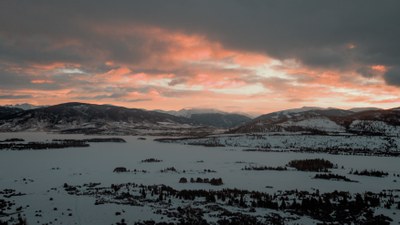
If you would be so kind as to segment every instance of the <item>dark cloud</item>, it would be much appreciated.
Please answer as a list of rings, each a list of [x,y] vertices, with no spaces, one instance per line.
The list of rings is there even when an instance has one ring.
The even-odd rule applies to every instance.
[[[348,53],[348,50],[343,47],[335,48],[326,48],[321,46],[320,48],[306,49],[302,52],[298,52],[296,57],[303,63],[312,67],[318,67],[334,69],[343,70],[348,69],[351,65],[352,61],[351,57]]]
[[[400,86],[400,66],[396,66],[396,67],[391,68],[384,74],[384,78],[387,84],[396,86]]]
[[[113,99],[122,98],[127,96],[132,92],[134,92],[147,93],[142,91],[143,90],[139,88],[125,87],[109,86],[103,87],[92,84],[89,83],[88,85],[84,85],[79,87],[68,93],[68,95],[82,95],[78,98],[80,99],[85,100],[92,100]],[[97,94],[97,93],[101,93],[102,94]]]
[[[376,76],[377,72],[372,69],[370,68],[372,67],[363,66],[365,67],[361,67],[356,70],[356,72],[365,77],[370,78]]]
[[[116,94],[113,94],[109,95],[97,95],[92,97],[90,96],[81,96],[75,99],[82,100],[100,100],[109,99],[121,102],[137,102],[150,101],[153,99],[149,98],[130,98],[125,95]]]
[[[0,99],[26,99],[33,98],[33,96],[31,95],[0,95]]]
[[[171,80],[168,84],[170,86],[174,86],[179,84],[183,84],[187,82],[188,80],[184,78],[179,78]]]
[[[88,99],[97,100],[110,99],[110,98],[112,99],[121,98],[127,95],[124,93],[112,93],[114,94],[98,95],[91,97],[79,97],[82,99]]]
[[[138,98],[134,99],[126,98],[122,98],[124,99],[119,99],[119,101],[124,102],[137,102],[150,101],[153,99],[149,98]]]
[[[49,39],[46,37],[34,37],[27,35],[23,37],[13,37],[11,33],[11,36],[1,38],[0,47],[0,60],[5,61],[16,63],[32,63],[45,64],[54,62],[75,63],[89,60],[87,54],[84,54],[84,49],[80,48],[80,46],[71,46],[55,47],[57,40]],[[10,35],[7,32],[6,35]],[[0,36],[1,37],[1,31]]]
[[[31,70],[33,68],[25,67],[19,67],[19,70],[10,70],[9,67],[13,67],[15,65],[6,65],[2,64],[4,65],[0,65],[0,89],[5,90],[31,89],[34,90],[57,90],[62,89],[67,87],[71,87],[79,85],[84,85],[88,83],[81,80],[73,79],[74,74],[47,74],[47,73],[32,75],[24,71]]]
[[[153,26],[193,34],[201,34],[212,40],[218,41],[228,48],[263,53],[279,59],[293,58],[308,66],[322,68],[333,68],[339,70],[357,69],[372,64],[381,64],[393,67],[400,66],[400,12],[400,0],[377,1],[373,0],[329,1],[314,0],[304,1],[293,0],[289,1],[274,0],[262,1],[251,1],[177,0],[167,1],[159,0],[137,1],[49,1],[1,1],[0,6],[0,61],[46,63],[52,61],[61,61],[71,63],[79,63],[89,68],[95,68],[103,64],[106,59],[128,64],[135,64],[167,48],[167,43],[147,40],[145,36],[128,34],[123,35],[111,32],[101,32],[97,30],[103,26],[125,28],[144,26]],[[385,77],[389,84],[398,84],[390,71]]]
[[[203,94],[202,91],[184,90],[176,90],[172,89],[158,88],[158,91],[160,91],[160,95],[164,97],[171,98],[178,98],[192,96],[196,95]]]
[[[4,69],[0,67],[0,88],[3,90],[10,90],[24,88],[31,85],[31,79],[28,77],[18,73],[14,73],[9,71],[3,70]]]

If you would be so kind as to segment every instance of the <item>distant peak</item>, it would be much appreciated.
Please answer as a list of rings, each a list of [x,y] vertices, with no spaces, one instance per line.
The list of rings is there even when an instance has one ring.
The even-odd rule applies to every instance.
[[[21,103],[19,104],[9,105],[5,105],[5,107],[16,108],[18,108],[24,110],[29,110],[38,108],[47,107],[45,106],[40,106],[27,103]]]
[[[288,113],[297,113],[309,111],[314,110],[323,110],[327,108],[316,107],[310,106],[304,106],[300,108],[287,109],[285,110],[279,111],[277,112]]]
[[[181,112],[191,112],[208,113],[227,113],[216,109],[208,108],[184,108],[178,111]]]

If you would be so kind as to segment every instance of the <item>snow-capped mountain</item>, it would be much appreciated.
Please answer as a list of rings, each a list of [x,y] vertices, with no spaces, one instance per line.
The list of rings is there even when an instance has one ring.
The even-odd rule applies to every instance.
[[[200,108],[185,108],[177,111],[171,110],[166,111],[162,110],[156,110],[156,111],[169,114],[172,115],[181,117],[190,118],[194,114],[208,114],[213,113],[226,114],[228,113],[218,110],[214,109]]]
[[[45,106],[39,106],[33,105],[26,103],[21,103],[23,104],[8,105],[0,106],[0,119],[4,118],[2,117],[10,116],[10,115],[25,111],[26,110],[36,109],[38,108],[47,107]]]
[[[21,103],[23,104],[7,105],[3,106],[5,107],[14,108],[18,108],[24,110],[28,110],[40,108],[44,107],[48,107],[46,106],[42,106],[34,105],[27,103]]]
[[[283,132],[298,132],[312,134],[340,134],[345,133],[396,136],[400,136],[400,108],[384,110],[362,110],[358,112],[333,108],[306,107],[280,111],[263,115],[252,120],[248,117],[239,114],[227,113],[214,110],[199,110],[189,109],[181,110],[181,117],[161,112],[127,108],[109,105],[98,105],[82,103],[65,103],[58,105],[25,110],[13,107],[0,107],[0,131],[49,131],[85,133],[111,133],[132,134],[139,130],[148,132],[154,130],[170,130],[189,129],[202,127],[226,128],[230,128],[230,133],[260,133]]]
[[[217,113],[190,114],[190,118],[180,116],[176,116],[156,111],[149,111],[141,109],[132,109],[109,105],[99,105],[73,102],[27,110],[23,110],[18,108],[4,107],[0,107],[0,131],[48,131],[82,133],[98,133],[105,134],[109,133],[130,134],[136,134],[139,130],[146,133],[164,130],[165,133],[180,130],[186,130],[191,134],[193,129],[197,129],[194,133],[211,130],[215,128],[229,128],[244,124],[246,122],[250,121],[250,118],[240,115],[235,114]],[[189,112],[200,112],[196,110],[195,109]],[[211,112],[209,110],[201,112]]]
[[[298,132],[321,133],[343,133],[347,132],[354,133],[360,133],[380,135],[387,135],[396,136],[400,134],[400,111],[395,109],[381,110],[362,110],[359,112],[355,112],[350,110],[346,110],[331,108],[324,109],[322,108],[310,108],[309,107],[297,109],[281,111],[263,115],[240,127],[231,131],[233,133],[276,132]]]
[[[344,131],[344,128],[333,121],[329,118],[339,116],[339,117],[353,114],[353,112],[345,110],[329,108],[325,109],[313,107],[304,107],[302,108],[285,110],[262,115],[254,119],[250,122],[234,130],[233,132],[238,133],[267,132],[281,132],[288,131],[286,132],[299,131],[326,130],[339,132]]]
[[[22,111],[2,117],[0,121],[0,131],[7,131],[40,130],[47,131],[84,130],[105,131],[109,130],[140,129],[140,128],[147,129],[158,128],[166,126],[172,127],[188,125],[189,127],[192,122],[188,119],[157,112],[138,109],[130,109],[121,107],[106,105],[98,105],[82,103],[66,103],[63,104],[23,111]]]

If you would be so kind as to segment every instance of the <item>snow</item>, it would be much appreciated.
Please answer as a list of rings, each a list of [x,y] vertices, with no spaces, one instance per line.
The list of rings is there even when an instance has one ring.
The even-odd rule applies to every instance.
[[[399,136],[400,134],[400,126],[393,126],[386,123],[382,121],[364,120],[354,120],[350,125],[350,130],[353,131],[358,131],[363,132],[368,131],[372,133],[384,134],[386,135],[395,136]]]
[[[45,106],[38,106],[26,103],[22,103],[22,104],[9,105],[5,105],[5,107],[16,108],[18,108],[24,110],[29,110],[38,108],[47,107]]]
[[[92,182],[100,182],[104,187],[114,183],[163,184],[179,189],[212,189],[235,188],[261,191],[274,193],[279,190],[312,190],[317,187],[322,192],[338,190],[357,192],[371,191],[378,192],[384,189],[397,189],[399,184],[392,181],[400,179],[391,175],[400,173],[400,165],[397,158],[366,156],[336,155],[287,152],[244,152],[242,147],[232,147],[236,145],[243,146],[268,144],[279,146],[281,142],[282,147],[304,143],[317,146],[332,145],[339,141],[343,144],[378,147],[382,140],[377,137],[362,137],[355,139],[348,137],[298,136],[236,136],[228,135],[215,137],[215,140],[232,144],[228,147],[219,147],[209,148],[201,146],[192,146],[173,143],[171,144],[156,142],[149,136],[145,141],[133,136],[122,136],[128,143],[94,143],[88,148],[75,148],[51,150],[23,151],[0,151],[0,189],[13,188],[28,195],[13,198],[19,205],[31,205],[23,211],[32,224],[39,220],[41,224],[51,222],[56,225],[55,219],[66,224],[83,224],[87,225],[110,224],[117,222],[122,218],[114,215],[116,211],[126,210],[123,216],[129,224],[140,219],[150,219],[161,220],[160,215],[154,214],[150,208],[114,204],[94,205],[94,197],[68,195],[61,188],[64,183],[76,185]],[[294,171],[243,171],[242,168],[249,164],[256,165],[283,166],[292,159],[323,158],[338,164],[339,168],[332,171],[336,174],[342,174],[359,183],[331,181],[312,179],[315,173]],[[0,140],[14,137],[23,138],[27,141],[40,141],[72,138],[77,139],[90,138],[99,136],[66,135],[39,133],[0,133]],[[181,177],[200,177],[205,178],[222,177],[224,186],[211,186],[207,184],[177,183]],[[349,175],[350,169],[374,169],[381,170],[391,173],[388,177],[378,178]],[[120,166],[147,171],[147,173],[113,173],[113,169]],[[179,171],[186,170],[186,173],[161,173],[159,170],[174,166]],[[141,163],[141,159],[154,158],[164,160],[159,163]],[[35,210],[42,210],[43,217],[34,218]],[[213,169],[217,173],[204,174],[203,169]],[[62,213],[71,208],[72,217]],[[299,220],[304,223],[313,221],[306,217]],[[396,223],[400,220],[399,216],[391,215]],[[24,178],[33,180],[33,182],[23,182]],[[53,211],[54,206],[59,211]],[[274,188],[265,188],[270,185]],[[48,200],[54,198],[53,202]]]
[[[291,150],[312,149],[316,150],[327,149],[344,149],[367,150],[371,151],[386,150],[399,151],[400,142],[400,138],[395,137],[377,136],[362,136],[346,134],[342,135],[310,135],[298,133],[288,133],[283,132],[279,133],[268,133],[233,135],[219,135],[210,137],[191,139],[179,140],[178,142],[185,144],[204,145],[221,145],[229,147],[260,148],[264,148],[276,150]]]
[[[159,112],[166,113],[172,115],[181,117],[190,118],[194,114],[202,114],[215,113],[226,114],[228,113],[218,110],[214,109],[210,109],[204,108],[205,109],[199,108],[185,108],[178,111],[172,111],[156,110]]]
[[[297,126],[305,128],[321,130],[329,132],[345,132],[346,130],[345,128],[326,118],[309,118],[311,119],[306,119],[298,121],[294,121],[290,120],[286,122],[280,124],[280,126],[284,127]]]
[[[156,123],[144,121],[142,122],[116,122],[103,120],[99,120],[88,122],[84,122],[79,120],[63,121],[65,120],[56,121],[59,123],[50,123],[50,122],[32,118],[28,114],[26,123],[19,123],[20,120],[8,121],[0,124],[0,130],[5,131],[17,132],[26,130],[27,131],[52,131],[54,132],[75,129],[80,129],[95,128],[103,130],[101,134],[142,134],[140,135],[151,134],[174,133],[178,134],[198,130],[206,130],[212,132],[209,128],[191,125],[192,124],[183,124],[170,121],[160,122]],[[80,110],[85,110],[80,106],[76,106]],[[84,104],[83,107],[87,107]]]
[[[291,113],[298,113],[310,111],[315,110],[323,110],[326,108],[317,107],[313,107],[306,106],[299,108],[289,109],[277,112],[280,113],[286,114]]]

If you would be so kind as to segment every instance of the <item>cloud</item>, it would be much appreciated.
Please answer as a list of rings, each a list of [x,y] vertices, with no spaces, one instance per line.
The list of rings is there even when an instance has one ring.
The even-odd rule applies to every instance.
[[[101,100],[110,99],[115,101],[124,102],[137,102],[150,101],[153,99],[149,98],[142,98],[132,99],[128,97],[130,96],[116,94],[113,94],[109,95],[105,95],[87,96],[80,96],[75,99],[82,100]]]
[[[0,95],[0,99],[29,99],[34,97],[31,95]]]
[[[384,74],[384,78],[387,84],[395,86],[400,86],[400,66],[396,66],[396,67],[391,68]]]
[[[247,107],[268,100],[265,107],[287,107],[310,102],[318,104],[327,104],[335,101],[332,96],[336,95],[338,100],[356,99],[357,95],[371,94],[364,98],[364,102],[376,102],[399,95],[400,27],[395,23],[400,20],[400,2],[393,0],[379,2],[372,0],[358,0],[342,2],[313,0],[307,1],[246,1],[181,0],[118,1],[94,0],[81,2],[77,1],[0,2],[0,88],[13,95],[41,93],[40,101],[45,101],[45,96],[55,96],[52,101],[75,99],[115,103],[136,102],[148,107],[152,104],[176,107],[204,101],[214,102],[216,106],[225,105]],[[216,100],[225,102],[220,104]]]
[[[308,65],[344,67],[353,61],[364,64],[377,63],[391,65],[399,63],[400,54],[398,43],[400,35],[400,28],[393,23],[400,19],[397,9],[400,7],[400,1],[390,1],[378,2],[371,0],[358,0],[345,2],[312,0],[307,2],[289,1],[190,1],[122,1],[115,3],[104,1],[70,2],[49,1],[35,2],[3,2],[1,6],[0,21],[3,58],[40,61],[59,60],[72,62],[90,61],[93,56],[97,58],[112,58],[118,61],[131,63],[142,59],[148,53],[141,48],[149,43],[141,35],[125,35],[121,32],[117,33],[99,32],[106,26],[116,27],[135,28],[142,26],[150,26],[184,32],[190,34],[199,34],[221,43],[226,47],[248,51],[261,52],[280,59],[295,58]],[[167,46],[162,42],[152,42],[150,51],[163,51]]]
[[[138,99],[121,99],[121,101],[125,102],[129,102],[133,103],[131,102],[135,103],[133,102],[139,102],[150,101],[153,99],[149,98],[140,98]]]
[[[11,90],[13,91],[23,89],[42,90],[46,90],[50,91],[63,89],[69,86],[81,85],[86,83],[81,79],[70,79],[76,75],[72,74],[61,74],[57,72],[52,69],[44,68],[37,68],[33,65],[3,64],[0,61],[0,88],[3,90]],[[81,78],[86,75],[82,75]],[[57,70],[56,67],[53,69]]]
[[[174,86],[178,84],[182,84],[187,82],[188,80],[185,78],[179,78],[171,80],[168,84],[171,86]]]

